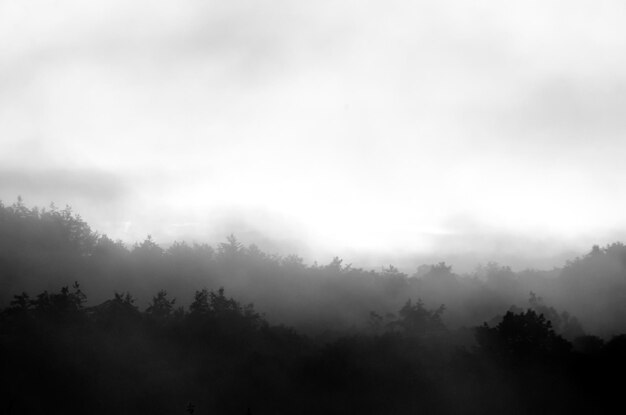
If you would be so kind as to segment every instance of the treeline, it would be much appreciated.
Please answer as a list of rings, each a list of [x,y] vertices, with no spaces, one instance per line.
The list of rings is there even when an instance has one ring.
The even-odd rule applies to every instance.
[[[557,334],[545,316],[530,309],[518,312],[508,311],[495,326],[486,324],[470,329],[449,330],[441,320],[444,308],[428,309],[419,301],[407,301],[392,320],[377,327],[377,331],[341,335],[332,340],[304,336],[289,327],[271,325],[250,305],[244,305],[224,294],[224,289],[196,291],[188,308],[180,307],[163,290],[155,294],[144,311],[140,311],[130,293],[117,293],[97,306],[85,306],[86,297],[77,283],[58,291],[17,295],[0,314],[1,413],[10,414],[138,414],[202,413],[207,414],[346,414],[411,414],[582,413],[607,411],[620,402],[621,383],[615,381],[626,368],[626,336],[617,336],[606,342],[595,336],[581,336],[572,343]],[[476,340],[473,347],[462,346],[468,333]]]
[[[445,263],[423,266],[410,276],[391,266],[373,272],[351,267],[338,258],[326,265],[308,265],[296,256],[281,257],[266,254],[254,246],[244,246],[232,237],[217,246],[177,243],[164,250],[150,238],[130,248],[94,232],[73,210],[28,208],[20,201],[9,206],[0,205],[0,336],[0,414],[94,413],[314,414],[507,413],[565,413],[604,412],[620,401],[620,383],[614,381],[626,368],[626,317],[623,303],[626,249],[621,243],[599,248],[557,270],[516,272],[492,263],[470,275],[458,276]]]
[[[513,305],[523,309],[530,306],[537,311],[551,314],[551,320],[558,332],[571,340],[585,331],[606,338],[626,331],[626,249],[620,242],[600,249],[597,245],[586,255],[571,261],[562,268],[548,271],[527,270],[515,272],[508,267],[490,263],[467,275],[458,275],[445,263],[420,266],[411,276],[390,265],[377,270],[354,268],[337,257],[327,264],[306,264],[296,255],[284,257],[265,253],[254,245],[244,246],[232,236],[217,246],[176,242],[165,250],[149,237],[131,247],[93,231],[85,221],[68,207],[64,209],[27,207],[19,200],[11,205],[0,204],[0,306],[6,306],[16,293],[50,290],[79,281],[87,288],[91,305],[101,303],[119,290],[133,292],[139,305],[145,307],[154,292],[164,289],[183,306],[193,295],[194,287],[225,288],[243,302],[254,302],[270,322],[290,325],[305,333],[313,334],[364,330],[371,326],[371,310],[384,319],[395,314],[408,298],[421,299],[427,307],[435,308],[445,303],[444,323],[451,328],[475,326],[502,314]]]

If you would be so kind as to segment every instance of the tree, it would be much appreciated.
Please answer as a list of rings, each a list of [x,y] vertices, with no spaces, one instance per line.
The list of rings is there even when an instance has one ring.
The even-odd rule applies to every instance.
[[[210,309],[208,300],[209,294],[207,289],[203,289],[200,291],[196,291],[194,296],[194,300],[189,307],[190,314],[197,317],[209,314]]]
[[[243,252],[244,247],[237,239],[233,234],[232,234],[227,237],[227,242],[219,244],[218,251],[218,255],[222,258],[231,260],[235,258]]]
[[[130,332],[140,319],[140,312],[135,304],[135,300],[130,293],[122,294],[115,291],[114,298],[106,301],[99,305],[87,309],[88,315],[90,315],[96,324],[107,329],[111,329],[119,333],[124,332]]]
[[[144,241],[140,244],[135,244],[132,253],[134,256],[138,256],[144,258],[154,257],[158,257],[162,256],[164,252],[162,248],[156,243],[154,241],[151,235],[148,235]]]
[[[335,273],[339,273],[346,272],[351,270],[352,265],[350,264],[344,266],[343,263],[343,259],[339,258],[340,257],[335,256],[330,263],[323,267],[326,271],[334,274]]]
[[[71,314],[75,314],[82,310],[86,297],[80,289],[79,283],[75,282],[72,287],[74,291],[72,291],[66,286],[62,287],[60,292],[50,294],[46,291],[38,295],[36,299],[32,302],[35,312],[39,313],[48,317],[63,317]]]
[[[441,319],[441,316],[445,310],[444,304],[435,310],[429,310],[425,308],[420,298],[415,304],[409,299],[399,311],[399,318],[395,321],[391,323],[392,328],[396,327],[401,329],[405,334],[423,336],[442,332],[446,329]]]
[[[100,236],[97,241],[94,247],[93,254],[94,256],[102,258],[113,258],[123,256],[125,256],[128,252],[124,244],[121,240],[114,241],[105,234]]]
[[[533,310],[529,309],[525,312],[517,313],[510,311],[506,313],[502,320],[496,327],[492,328],[485,323],[475,331],[475,336],[480,349],[492,356],[517,361],[521,361],[558,356],[569,351],[571,345],[564,339],[555,333],[550,322],[542,314],[538,314]]]
[[[160,290],[153,298],[151,303],[146,310],[147,313],[153,317],[158,319],[162,319],[170,317],[172,313],[174,304],[176,299],[171,300],[167,299],[167,292],[164,290]]]
[[[531,291],[529,298],[529,303],[532,310],[539,314],[544,316],[551,323],[553,328],[556,333],[561,335],[570,340],[585,335],[577,318],[571,315],[566,311],[559,313],[554,307],[550,307],[545,304],[542,297],[537,295]]]
[[[393,297],[396,297],[400,295],[405,293],[408,288],[408,278],[407,274],[400,272],[398,268],[394,267],[394,266],[390,264],[388,268],[383,267],[382,271],[382,275],[384,283],[384,288],[386,293]]]

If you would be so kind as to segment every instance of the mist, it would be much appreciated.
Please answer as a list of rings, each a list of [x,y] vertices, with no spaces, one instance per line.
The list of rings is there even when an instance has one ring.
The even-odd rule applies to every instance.
[[[323,413],[571,413],[608,410],[620,394],[608,380],[625,370],[626,280],[626,197],[623,191],[626,121],[626,6],[620,1],[529,1],[522,3],[444,1],[250,1],[31,1],[0,1],[0,349],[2,413],[214,413],[218,414]]]
[[[278,241],[285,235],[312,250],[313,257],[364,252],[389,256],[404,250],[411,254],[478,255],[480,259],[514,257],[529,259],[519,266],[558,265],[564,253],[583,254],[590,244],[607,244],[624,237],[624,197],[617,190],[622,176],[624,79],[622,5],[613,1],[596,8],[587,2],[519,5],[509,8],[492,1],[470,6],[463,2],[373,3],[358,8],[350,3],[239,2],[201,4],[192,0],[173,6],[163,2],[62,2],[52,7],[43,1],[26,8],[11,0],[2,4],[2,31],[0,126],[2,177],[0,198],[11,202],[19,195],[40,206],[70,204],[101,232],[131,244],[151,233],[159,240],[192,239],[216,242],[229,233],[259,232]],[[229,221],[239,222],[234,230],[214,231]]]
[[[391,404],[397,413],[412,413],[416,405],[440,413],[462,413],[469,407],[479,412],[497,413],[519,404],[525,414],[547,405],[557,412],[569,413],[576,407],[590,408],[598,397],[613,393],[610,384],[597,383],[598,377],[609,380],[621,367],[626,316],[623,305],[626,246],[618,242],[602,247],[595,245],[585,254],[567,260],[561,268],[516,270],[492,261],[461,274],[444,262],[422,263],[407,274],[391,264],[369,269],[358,267],[335,255],[329,262],[306,263],[300,255],[268,253],[253,244],[245,245],[232,234],[216,245],[177,241],[163,248],[150,236],[130,246],[95,231],[70,207],[28,207],[21,198],[11,204],[0,203],[0,325],[11,387],[2,392],[11,412],[39,413],[52,408],[77,413],[88,408],[96,413],[131,409],[136,412],[193,411],[197,407],[220,413],[265,413],[297,407],[303,400],[311,402],[311,412],[341,413],[347,407],[371,413],[384,413]],[[562,385],[557,393],[543,384],[540,394],[529,395],[517,382],[543,379],[550,382],[555,376]],[[72,400],[51,399],[69,388],[76,394]],[[579,386],[592,387],[586,394],[572,394]],[[47,399],[28,399],[31,389]],[[382,390],[373,386],[380,382],[390,386]],[[233,400],[233,393],[242,394],[245,400]],[[501,392],[497,399],[492,395],[493,387]],[[150,404],[136,396],[151,396]],[[514,378],[500,379],[513,370]],[[483,382],[476,388],[475,376]],[[32,380],[36,371],[41,381]],[[19,359],[7,359],[13,352]]]

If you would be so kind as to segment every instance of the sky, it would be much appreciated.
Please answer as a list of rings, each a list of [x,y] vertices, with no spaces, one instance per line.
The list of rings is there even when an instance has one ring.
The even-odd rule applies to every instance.
[[[161,244],[182,240],[214,243],[233,233],[243,241],[279,253],[295,252],[311,260],[336,255],[364,264],[411,257],[455,259],[463,266],[492,259],[521,266],[555,266],[595,245],[626,239],[626,193],[622,189],[626,173],[626,2],[574,0],[509,2],[500,0],[364,1],[229,0],[225,1],[101,0],[46,1],[0,0],[0,199],[7,205],[21,195],[27,205],[71,205],[95,230],[131,244],[150,235]]]

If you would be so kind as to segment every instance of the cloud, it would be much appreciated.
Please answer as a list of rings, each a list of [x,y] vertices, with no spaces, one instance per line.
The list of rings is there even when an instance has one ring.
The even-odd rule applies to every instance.
[[[222,218],[234,231],[264,233],[264,216],[248,213],[259,209],[294,218],[301,225],[298,236],[315,246],[384,250],[452,244],[437,232],[450,226],[447,220],[460,212],[490,225],[495,231],[458,230],[455,238],[491,247],[499,245],[499,232],[568,237],[596,229],[623,227],[624,198],[617,192],[625,172],[619,156],[623,148],[626,58],[622,52],[626,46],[622,2],[524,2],[512,5],[496,1],[473,3],[455,0],[433,2],[375,1],[365,3],[243,0],[223,1],[65,1],[27,3],[10,0],[0,3],[0,144],[3,148],[2,196],[12,199],[18,194],[69,203],[90,212],[88,202],[117,208],[114,220],[103,213],[93,216],[95,227],[132,241],[161,228],[163,238],[194,234],[194,224],[207,222],[202,214],[224,207],[242,210],[241,221]]]
[[[573,79],[565,77],[560,77],[539,81],[503,111],[499,120],[503,129],[510,131],[516,137],[522,136],[529,140],[542,140],[547,147],[557,146],[561,149],[569,150],[573,147],[597,145],[601,142],[609,142],[619,146],[623,144],[622,136],[626,131],[626,76],[619,79]]]
[[[86,202],[93,206],[101,207],[117,203],[129,194],[124,179],[111,173],[97,170],[73,169],[50,169],[28,170],[20,169],[0,168],[0,194],[5,202],[10,202],[21,195],[30,206],[33,202],[45,205],[51,202],[64,205],[73,201]]]

